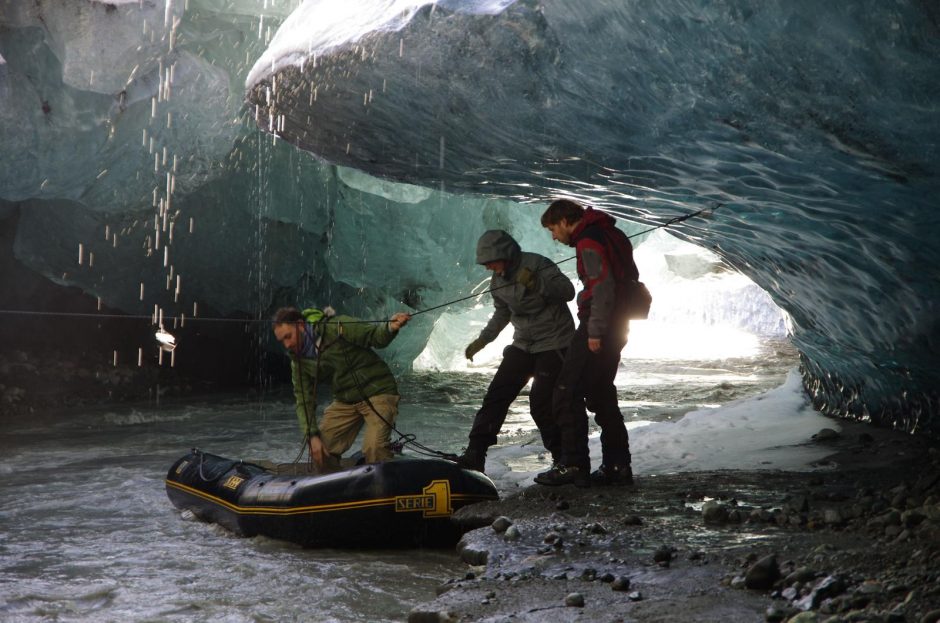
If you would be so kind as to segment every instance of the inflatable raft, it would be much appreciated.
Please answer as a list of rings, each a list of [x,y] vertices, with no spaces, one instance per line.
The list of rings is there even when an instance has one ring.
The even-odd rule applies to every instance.
[[[454,546],[462,532],[450,517],[457,509],[476,502],[499,499],[495,487],[485,475],[461,468],[453,462],[440,459],[398,458],[384,463],[358,466],[325,475],[279,475],[273,470],[254,464],[194,450],[173,464],[166,477],[166,491],[170,500],[178,509],[190,511],[201,520],[219,524],[241,536],[262,535],[311,547],[368,548]]]

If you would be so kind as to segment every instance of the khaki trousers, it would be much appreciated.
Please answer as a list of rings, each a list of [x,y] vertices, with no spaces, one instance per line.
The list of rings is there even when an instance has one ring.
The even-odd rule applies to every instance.
[[[321,439],[331,455],[340,456],[351,447],[364,423],[365,427],[362,450],[368,463],[376,463],[393,458],[390,446],[391,425],[395,422],[398,412],[399,395],[383,394],[370,397],[368,401],[363,401],[351,404],[335,401],[326,407],[319,426]]]

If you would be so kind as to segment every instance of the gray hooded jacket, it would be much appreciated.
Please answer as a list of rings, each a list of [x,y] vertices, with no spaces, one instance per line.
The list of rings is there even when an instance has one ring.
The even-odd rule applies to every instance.
[[[488,343],[495,339],[510,321],[514,328],[513,346],[531,353],[567,348],[574,333],[574,323],[566,302],[574,299],[575,289],[571,282],[554,263],[542,255],[521,251],[519,244],[504,230],[489,230],[482,235],[477,244],[477,264],[483,264],[493,261],[506,260],[506,272],[502,275],[494,273],[490,283],[495,311],[479,336]],[[529,268],[535,275],[536,285],[533,291],[528,291],[515,280],[521,268]]]

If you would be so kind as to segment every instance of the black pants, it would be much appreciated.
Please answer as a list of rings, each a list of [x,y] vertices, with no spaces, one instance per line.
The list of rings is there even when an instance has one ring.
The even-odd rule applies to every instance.
[[[555,384],[565,356],[565,350],[556,350],[537,353],[529,353],[510,345],[504,350],[503,359],[487,391],[480,409],[476,415],[469,436],[469,448],[484,450],[496,443],[498,433],[504,423],[510,406],[530,379],[534,379],[529,397],[531,415],[540,433],[544,447],[556,458],[560,458],[561,441],[558,427],[552,415],[552,403]]]
[[[614,333],[602,339],[602,351],[595,354],[588,349],[587,321],[580,324],[573,338],[561,371],[558,376],[553,397],[553,412],[561,433],[562,449],[561,461],[565,465],[589,470],[588,429],[586,406],[595,414],[595,421],[601,429],[602,460],[606,466],[622,466],[630,464],[629,440],[622,414],[619,409],[616,389],[614,382],[619,365],[621,352],[626,343],[625,337]],[[623,323],[612,323],[617,327]]]

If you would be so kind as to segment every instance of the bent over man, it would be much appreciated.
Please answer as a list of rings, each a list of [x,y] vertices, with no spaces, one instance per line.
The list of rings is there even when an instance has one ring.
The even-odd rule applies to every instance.
[[[542,216],[541,222],[551,233],[554,240],[575,247],[578,274],[584,288],[578,295],[578,326],[557,381],[553,401],[554,413],[561,431],[562,448],[561,461],[550,470],[535,477],[537,483],[551,486],[569,484],[584,486],[591,484],[633,485],[628,436],[618,401],[614,381],[629,329],[627,292],[630,283],[638,280],[639,274],[633,258],[632,246],[626,235],[615,227],[614,218],[604,213],[564,199],[554,201]],[[595,420],[601,429],[602,465],[589,477],[588,423],[585,406],[595,413]]]
[[[299,310],[293,307],[284,307],[276,312],[273,322],[274,334],[291,355],[291,367],[297,417],[313,460],[320,469],[337,463],[340,456],[349,449],[364,424],[363,453],[367,462],[374,463],[391,458],[390,439],[391,429],[398,413],[399,394],[396,381],[387,365],[372,349],[386,347],[411,317],[408,313],[396,313],[389,321],[380,323],[363,322],[349,316],[337,316],[331,308]],[[319,381],[330,382],[334,401],[326,407],[319,423],[316,418],[316,388]]]
[[[498,433],[506,418],[509,407],[529,381],[533,379],[529,398],[531,415],[540,432],[544,447],[557,459],[560,455],[560,440],[557,426],[552,417],[551,409],[552,393],[568,345],[574,332],[574,324],[566,303],[574,298],[574,287],[553,262],[542,255],[521,251],[519,244],[504,230],[489,230],[482,235],[477,244],[477,261],[493,273],[490,284],[495,311],[478,337],[464,351],[470,361],[484,346],[494,340],[510,322],[514,328],[513,343],[504,350],[503,359],[490,385],[470,431],[468,448],[458,459],[458,463],[467,468],[483,472],[488,448],[496,443]]]

